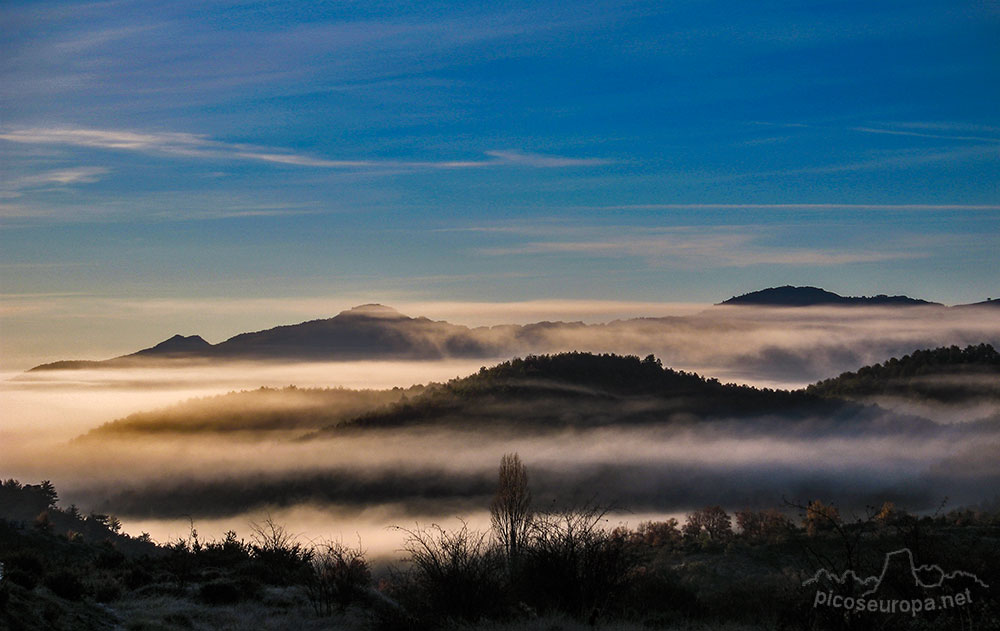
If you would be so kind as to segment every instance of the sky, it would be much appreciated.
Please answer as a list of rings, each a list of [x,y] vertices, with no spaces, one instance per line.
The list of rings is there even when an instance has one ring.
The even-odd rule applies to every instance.
[[[0,368],[70,357],[100,358],[150,345],[174,333],[200,333],[214,343],[242,331],[323,316],[369,300],[397,305],[528,304],[556,300],[598,314],[671,303],[710,303],[772,285],[817,285],[846,295],[907,294],[954,305],[1000,295],[1000,6],[996,1],[880,2],[350,2],[54,2],[5,0],[0,15]]]

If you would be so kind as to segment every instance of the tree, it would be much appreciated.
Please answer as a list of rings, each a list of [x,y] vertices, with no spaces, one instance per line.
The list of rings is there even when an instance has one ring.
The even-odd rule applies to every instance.
[[[819,500],[815,500],[810,502],[806,509],[806,514],[803,522],[808,536],[812,537],[823,531],[835,529],[840,525],[841,521],[840,515],[838,509],[833,504],[828,505]]]
[[[750,540],[767,541],[775,540],[791,531],[794,526],[781,512],[773,509],[759,511],[745,510],[735,512],[737,525],[743,537]]]
[[[683,529],[684,536],[695,541],[703,532],[711,542],[717,542],[729,539],[732,535],[731,517],[719,506],[713,506],[698,510],[689,515]]]
[[[633,542],[640,543],[656,548],[665,547],[675,548],[681,544],[682,536],[677,518],[670,518],[665,521],[646,521],[639,524],[631,537]]]
[[[47,480],[43,480],[39,486],[42,495],[48,503],[48,507],[54,507],[58,500],[58,495],[51,481]]]
[[[523,547],[532,520],[531,499],[526,469],[517,453],[503,455],[499,469],[497,490],[490,507],[492,527],[505,551],[509,562],[514,562]]]

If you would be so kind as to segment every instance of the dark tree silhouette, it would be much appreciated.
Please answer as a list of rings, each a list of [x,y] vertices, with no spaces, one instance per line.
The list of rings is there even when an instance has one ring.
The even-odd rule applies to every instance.
[[[517,453],[503,455],[499,469],[497,490],[490,507],[492,527],[505,551],[509,562],[514,563],[523,546],[532,520],[531,499],[526,469]]]
[[[687,516],[687,520],[683,528],[684,535],[691,539],[696,539],[704,533],[710,541],[717,542],[729,539],[732,535],[731,517],[719,506],[711,506],[695,511]]]

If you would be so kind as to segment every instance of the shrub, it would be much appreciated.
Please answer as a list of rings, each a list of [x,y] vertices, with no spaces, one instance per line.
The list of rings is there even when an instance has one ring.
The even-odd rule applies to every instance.
[[[225,533],[223,541],[205,543],[200,554],[206,562],[215,565],[226,567],[236,566],[247,560],[251,552],[250,547],[242,540],[237,538],[235,531],[230,530]]]
[[[9,555],[4,561],[4,572],[7,580],[26,589],[33,589],[42,579],[45,573],[45,569],[41,557],[34,553],[26,551],[22,551]]]
[[[638,564],[626,532],[621,529],[610,531],[602,527],[607,510],[592,506],[536,517],[523,560],[512,580],[519,599],[538,610],[558,610],[573,616],[595,619],[598,614],[613,609],[621,610],[623,597],[628,593]]]
[[[313,552],[296,541],[294,535],[268,517],[262,524],[251,523],[252,536],[249,547],[258,577],[267,583],[280,585],[299,582],[308,576]]]
[[[122,594],[122,589],[120,584],[114,580],[107,580],[96,584],[93,588],[94,599],[98,602],[105,603],[112,602],[119,599]]]
[[[413,593],[400,596],[417,598],[416,606],[424,616],[433,619],[457,618],[472,621],[502,613],[506,602],[505,593],[504,555],[498,547],[491,546],[486,533],[470,531],[463,521],[461,529],[449,533],[436,524],[427,529],[404,530],[408,537],[404,546],[412,570],[408,577]]]
[[[67,569],[61,569],[47,575],[44,580],[44,585],[61,598],[74,601],[81,599],[85,591],[83,583],[75,573]]]
[[[102,569],[113,569],[121,566],[125,561],[125,556],[119,551],[109,545],[105,545],[100,551],[94,561],[95,567]]]
[[[697,595],[691,587],[684,585],[677,574],[670,570],[656,571],[641,567],[635,574],[633,584],[625,600],[627,612],[633,617],[641,618],[649,626],[666,626],[684,618],[699,614],[700,606]]]
[[[124,573],[123,578],[125,586],[130,590],[134,590],[147,585],[151,583],[153,579],[152,575],[141,565],[136,565]]]
[[[325,544],[315,551],[311,560],[312,573],[307,584],[307,593],[317,615],[329,615],[337,608],[342,610],[362,597],[371,582],[370,568],[361,548],[351,548],[339,542]]]
[[[212,605],[222,605],[235,604],[243,599],[243,592],[238,584],[234,582],[226,580],[217,580],[202,585],[199,590],[198,595],[201,600],[207,604]]]

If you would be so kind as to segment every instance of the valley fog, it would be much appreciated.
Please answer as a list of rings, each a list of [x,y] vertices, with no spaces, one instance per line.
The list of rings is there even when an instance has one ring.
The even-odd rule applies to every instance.
[[[539,508],[597,502],[614,507],[608,524],[683,515],[706,505],[721,504],[729,510],[776,507],[795,512],[787,503],[823,498],[855,512],[890,499],[915,512],[935,510],[946,498],[955,505],[984,501],[984,490],[1000,480],[993,457],[1000,449],[996,424],[967,424],[997,414],[994,400],[949,405],[903,397],[882,397],[870,401],[915,419],[910,428],[830,431],[821,417],[789,426],[768,418],[712,421],[659,427],[612,427],[525,433],[501,429],[412,427],[368,431],[361,435],[310,435],[304,428],[243,431],[77,438],[104,423],[197,398],[266,387],[385,389],[444,381],[471,374],[504,358],[304,363],[189,363],[176,367],[67,370],[6,374],[0,386],[0,476],[29,482],[50,479],[60,491],[61,505],[118,515],[131,535],[147,532],[160,542],[188,536],[192,523],[202,538],[218,538],[228,529],[246,537],[250,524],[269,517],[308,540],[360,540],[374,556],[389,557],[400,545],[404,534],[391,528],[466,518],[473,527],[485,527],[499,459],[504,453],[517,452],[526,464]],[[1000,321],[981,311],[943,313],[918,307],[889,313],[883,309],[776,309],[722,308],[695,315],[575,327],[543,327],[530,351],[579,350],[659,355],[668,366],[759,387],[797,388],[824,377],[921,348],[1000,339]],[[920,430],[923,418],[954,426],[949,432]],[[982,377],[955,377],[979,388],[992,385]],[[268,399],[270,407],[283,409],[281,389]],[[508,334],[501,327],[477,331],[495,338]],[[290,396],[286,411],[296,412]]]

